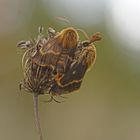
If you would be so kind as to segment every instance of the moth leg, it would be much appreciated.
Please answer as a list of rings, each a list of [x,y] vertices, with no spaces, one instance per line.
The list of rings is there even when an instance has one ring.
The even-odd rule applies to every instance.
[[[50,99],[43,101],[45,103],[52,102],[53,101],[53,97],[51,96],[50,95]]]
[[[42,101],[46,103],[54,101],[58,103],[61,103],[65,101],[60,101],[56,100],[53,96],[50,96],[50,99],[46,101]]]
[[[64,97],[59,94],[55,93],[54,96],[51,92],[51,96],[52,100],[56,102],[57,103],[61,103],[65,101],[59,101],[54,98],[55,95],[60,97]]]
[[[60,101],[56,100],[53,96],[53,100],[57,103],[61,103],[65,101]]]
[[[65,98],[67,97],[62,96],[58,91],[54,92],[52,91],[55,89],[57,89],[57,86],[55,82],[54,84],[51,88],[50,90],[50,94],[53,98],[54,101],[58,103],[65,102],[63,101],[59,101],[54,98],[54,96],[58,96],[59,97],[67,99]]]
[[[42,101],[46,103],[54,101],[58,103],[61,103],[65,101],[59,101],[55,99],[53,94],[50,89],[49,93],[50,95],[50,99],[46,101]],[[57,95],[56,93],[55,95]],[[60,94],[59,96],[61,96]]]
[[[58,96],[65,99],[66,99],[69,98],[61,95],[60,95]]]

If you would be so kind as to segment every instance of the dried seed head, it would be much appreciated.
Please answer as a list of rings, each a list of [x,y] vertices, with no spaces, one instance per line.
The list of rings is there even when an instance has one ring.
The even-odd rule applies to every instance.
[[[17,43],[17,47],[19,47],[23,49],[25,49],[31,47],[32,45],[31,41],[26,41],[22,40],[24,41],[20,41]]]
[[[49,27],[48,30],[48,36],[51,38],[55,36],[56,34],[56,32],[53,28]]]
[[[42,94],[49,89],[51,82],[53,79],[53,69],[50,67],[45,66],[41,66],[35,63],[34,64],[33,57],[37,52],[36,48],[31,48],[33,49],[27,50],[25,53],[27,54],[23,55],[24,59],[23,57],[23,62],[22,66],[23,64],[24,75],[24,79],[22,85],[23,89],[29,92],[38,94]]]
[[[26,91],[36,94],[42,94],[49,89],[51,82],[53,78],[52,79],[53,73],[52,67],[47,66],[43,66],[39,65],[33,61],[33,58],[40,49],[47,41],[46,37],[43,37],[42,35],[42,37],[35,39],[32,42],[32,43],[31,47],[26,50],[23,55],[22,61],[22,65],[24,74],[23,82],[21,87]],[[22,42],[18,43],[18,46],[27,46],[28,43],[29,45],[31,41],[20,41]],[[41,60],[39,61],[43,61],[42,58],[40,58]]]
[[[39,26],[38,29],[38,33],[41,34],[43,33],[44,29],[44,27],[43,26]]]

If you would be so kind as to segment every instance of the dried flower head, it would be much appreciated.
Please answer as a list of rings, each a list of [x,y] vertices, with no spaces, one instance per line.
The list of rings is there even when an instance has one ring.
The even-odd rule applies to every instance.
[[[17,46],[25,50],[22,59],[23,75],[24,75],[22,83],[20,85],[20,89],[24,89],[24,90],[33,94],[34,100],[34,106],[36,122],[37,127],[40,138],[40,140],[43,140],[40,124],[38,112],[38,95],[43,94],[50,94],[51,97],[49,101],[55,100],[53,101],[60,102],[53,98],[56,95],[60,95],[70,93],[74,91],[79,89],[82,83],[85,74],[90,67],[95,63],[96,57],[96,49],[93,43],[101,39],[101,37],[99,33],[94,34],[90,39],[88,36],[83,30],[70,27],[62,30],[61,32],[57,32],[52,28],[48,28],[48,35],[47,37],[43,35],[43,27],[39,27],[38,32],[40,33],[36,39],[25,41],[20,41]],[[82,42],[79,39],[78,31],[80,31],[86,36],[87,40]]]

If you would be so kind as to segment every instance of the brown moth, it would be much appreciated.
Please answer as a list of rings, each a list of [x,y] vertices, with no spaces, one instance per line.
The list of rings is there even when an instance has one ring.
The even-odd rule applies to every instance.
[[[51,88],[50,91],[51,94],[52,92],[52,95],[59,95],[69,93],[79,89],[83,80],[84,76],[86,72],[90,67],[94,65],[96,58],[96,49],[94,45],[93,46],[93,42],[97,41],[101,39],[100,33],[97,33],[93,35],[92,38],[86,41],[82,42],[79,43],[74,54],[74,56],[71,60],[69,64],[64,67],[66,67],[65,72],[62,76],[61,78],[55,80],[55,82]]]

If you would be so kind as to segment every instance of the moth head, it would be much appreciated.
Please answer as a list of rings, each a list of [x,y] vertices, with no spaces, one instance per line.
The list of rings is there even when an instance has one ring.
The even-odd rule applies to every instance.
[[[71,27],[67,28],[66,28],[61,31],[58,35],[58,40],[59,44],[60,44],[65,48],[75,48],[77,45],[79,38],[79,36],[76,30],[77,29],[75,29]]]
[[[89,44],[91,45],[88,45],[88,47],[83,48],[80,55],[79,54],[79,59],[82,63],[83,65],[87,66],[87,70],[88,69],[95,63],[96,57],[96,49],[94,45],[93,44]]]

